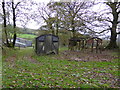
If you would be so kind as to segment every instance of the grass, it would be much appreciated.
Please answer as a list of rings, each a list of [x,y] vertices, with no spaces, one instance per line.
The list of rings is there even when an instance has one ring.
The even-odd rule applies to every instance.
[[[59,51],[64,51],[69,49],[65,47],[61,47],[60,49],[59,47]]]
[[[30,34],[18,34],[18,37],[21,38],[30,39],[28,40],[33,39],[38,36]]]
[[[62,60],[57,60],[53,57],[57,57],[55,55],[41,56],[37,56],[32,48],[25,48],[27,49],[15,50],[7,50],[7,52],[9,52],[2,56],[3,60],[3,88],[15,88],[13,87],[22,88],[52,88],[50,87],[59,88],[103,88],[118,87],[118,84],[112,85],[116,78],[118,77],[118,59],[114,59],[113,61],[109,62],[98,62],[94,61],[88,62],[79,61],[79,62],[74,61]],[[66,48],[61,48],[60,51],[67,50]]]
[[[2,87],[2,51],[1,53],[2,50],[0,48],[0,90]]]

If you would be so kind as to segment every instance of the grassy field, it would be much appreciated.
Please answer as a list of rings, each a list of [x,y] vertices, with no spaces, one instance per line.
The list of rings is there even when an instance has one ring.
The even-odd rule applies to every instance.
[[[2,51],[0,47],[0,90],[2,87]]]
[[[116,88],[120,87],[118,85],[117,79],[118,81],[118,59],[115,59],[109,62],[100,62],[94,61],[86,62],[82,61],[76,62],[78,61],[61,60],[55,59],[57,57],[61,55],[53,55],[41,56],[37,56],[32,48],[25,48],[27,49],[16,50],[12,50],[6,49],[6,51],[3,51],[3,88],[15,88],[13,87],[20,88],[52,88],[50,87],[59,88]],[[65,48],[61,48],[60,50],[61,52],[67,49]],[[115,53],[111,54],[114,55],[118,55]]]
[[[24,38],[30,40],[36,38],[34,37],[38,37],[36,35],[28,34],[18,34],[19,39],[20,38]]]

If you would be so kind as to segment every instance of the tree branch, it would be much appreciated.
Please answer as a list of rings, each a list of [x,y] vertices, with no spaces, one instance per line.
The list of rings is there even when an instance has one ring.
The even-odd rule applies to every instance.
[[[16,10],[17,6],[21,3],[19,2],[18,2],[15,7]]]
[[[45,20],[46,23],[47,21],[47,20],[44,16],[40,16]]]
[[[116,13],[119,14],[120,14],[120,10]]]
[[[120,22],[119,20],[117,23],[118,25]]]
[[[110,28],[100,31],[102,32],[97,32],[87,27],[86,26],[87,29],[94,33],[96,33],[100,34],[106,31],[110,30]]]

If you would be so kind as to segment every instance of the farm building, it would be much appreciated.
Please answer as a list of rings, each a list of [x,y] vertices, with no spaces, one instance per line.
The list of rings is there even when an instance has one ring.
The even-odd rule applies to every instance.
[[[44,34],[46,35],[42,35],[36,38],[35,52],[39,55],[42,54],[58,54],[59,48],[59,37],[51,34]]]
[[[25,39],[21,38],[17,38],[16,41],[16,42],[15,46],[18,47],[31,47],[32,45],[32,41],[29,41]]]
[[[70,50],[74,50],[74,47],[77,46],[76,50],[77,48],[79,50],[84,48],[85,44],[86,38],[78,37],[73,37],[69,39],[69,43],[68,48]]]

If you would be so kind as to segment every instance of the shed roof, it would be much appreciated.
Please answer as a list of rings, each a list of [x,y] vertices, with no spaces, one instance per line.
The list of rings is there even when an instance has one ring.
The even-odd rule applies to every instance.
[[[97,39],[102,40],[102,39],[97,37],[93,37],[89,39]]]
[[[38,39],[40,41],[44,41],[46,39],[44,38],[50,36],[54,39],[52,40],[56,42],[57,40],[58,42],[59,37],[51,34],[46,34],[42,35],[35,38]]]

